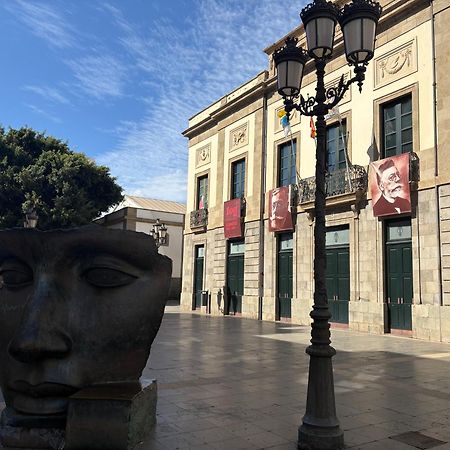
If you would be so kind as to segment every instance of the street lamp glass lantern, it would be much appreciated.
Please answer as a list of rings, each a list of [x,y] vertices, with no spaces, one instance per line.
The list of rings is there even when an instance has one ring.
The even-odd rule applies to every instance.
[[[321,59],[330,57],[333,50],[335,31],[335,27],[338,21],[339,11],[337,7],[333,3],[322,0],[316,0],[308,5],[301,11],[300,16],[305,27],[308,49],[308,54],[315,59]]]
[[[290,98],[295,97],[299,94],[302,81],[303,73],[307,58],[303,49],[297,47],[298,40],[295,38],[289,38],[285,40],[286,46],[274,52],[274,60],[277,72],[278,93],[285,98]]]
[[[357,65],[366,64],[373,58],[374,52],[376,29],[381,13],[381,7],[379,3],[369,0],[353,0],[353,2],[344,6],[340,20],[340,24],[344,37],[345,48],[347,59],[350,64]]]
[[[160,226],[159,232],[161,240],[161,241],[165,242],[165,241],[167,234],[167,228],[164,223]]]

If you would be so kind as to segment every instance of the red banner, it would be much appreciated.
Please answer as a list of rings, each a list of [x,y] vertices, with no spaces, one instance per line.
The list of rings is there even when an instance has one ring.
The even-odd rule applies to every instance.
[[[389,216],[411,212],[410,186],[409,183],[409,171],[410,153],[405,153],[400,155],[373,162],[371,164],[370,183],[370,187],[372,199],[374,217]]]
[[[242,202],[240,198],[239,198],[224,202],[224,234],[226,239],[233,238],[238,238],[242,237],[241,205]]]
[[[269,231],[273,232],[293,230],[293,224],[290,203],[290,190],[288,186],[280,187],[269,191]]]

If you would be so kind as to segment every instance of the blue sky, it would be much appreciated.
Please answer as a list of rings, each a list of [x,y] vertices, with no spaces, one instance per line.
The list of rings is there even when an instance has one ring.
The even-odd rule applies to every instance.
[[[0,124],[17,128],[26,125],[68,141],[72,149],[86,154],[101,164],[107,165],[128,194],[185,202],[186,196],[187,158],[187,140],[180,135],[187,126],[188,118],[267,67],[267,59],[262,49],[280,38],[300,23],[298,15],[302,1],[233,0],[0,0],[0,38],[2,57],[0,92]]]

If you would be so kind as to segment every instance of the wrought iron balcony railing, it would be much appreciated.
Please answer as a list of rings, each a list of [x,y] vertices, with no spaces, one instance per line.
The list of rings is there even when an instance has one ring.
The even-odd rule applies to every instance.
[[[206,228],[208,221],[208,210],[205,208],[197,210],[191,212],[190,215],[190,225],[191,229],[193,229]]]
[[[367,172],[364,167],[357,165],[352,165],[347,168],[338,170],[331,172],[326,175],[326,194],[327,198],[347,194],[365,194],[367,191],[368,177]],[[298,188],[298,204],[314,202],[315,198],[315,177],[311,177],[299,181]]]

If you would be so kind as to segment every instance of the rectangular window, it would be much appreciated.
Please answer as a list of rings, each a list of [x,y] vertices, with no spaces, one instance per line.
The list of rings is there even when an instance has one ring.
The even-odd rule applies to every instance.
[[[245,159],[243,159],[232,163],[231,197],[232,199],[239,198],[243,198],[245,194]]]
[[[208,198],[208,177],[206,174],[205,176],[199,177],[197,180],[197,208],[198,210],[207,208]]]
[[[403,240],[411,240],[412,234],[411,223],[411,219],[407,218],[408,219],[403,219],[386,222],[386,227],[387,231],[386,236],[386,242],[393,242]]]
[[[238,241],[236,242],[230,242],[229,251],[229,255],[237,255],[244,254],[245,252],[245,242],[243,241]]]
[[[291,233],[284,233],[279,235],[279,249],[280,251],[287,250],[293,250],[293,234]]]
[[[345,152],[346,144],[346,125],[345,120],[341,125],[337,123],[327,127],[326,146],[327,144],[327,168],[328,172],[332,172],[336,170],[346,168],[346,156]]]
[[[349,229],[348,225],[343,227],[327,227],[326,234],[326,246],[327,248],[335,246],[349,245]]]
[[[196,258],[204,258],[204,250],[205,250],[203,245],[199,246],[196,246],[195,248]]]
[[[389,157],[413,151],[412,105],[412,97],[409,95],[382,106],[383,143],[383,157]]]
[[[287,186],[291,184],[296,184],[296,139],[283,144],[279,146],[279,164],[278,187]]]

